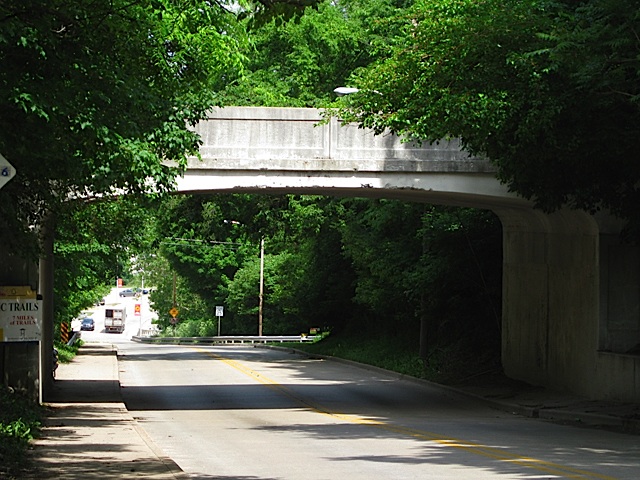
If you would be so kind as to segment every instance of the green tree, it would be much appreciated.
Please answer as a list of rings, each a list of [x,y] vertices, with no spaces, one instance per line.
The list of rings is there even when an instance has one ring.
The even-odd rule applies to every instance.
[[[398,0],[341,0],[320,2],[313,8],[308,8],[294,21],[283,22],[278,18],[260,24],[250,30],[247,48],[244,54],[248,60],[244,74],[239,80],[230,83],[223,96],[226,103],[235,105],[309,107],[325,107],[335,99],[333,89],[344,84],[353,70],[365,66],[371,62],[379,45],[385,42],[388,32],[396,26],[387,20],[409,1]]]
[[[420,0],[403,15],[404,26],[388,56],[354,75],[353,81],[361,90],[346,100],[349,104],[340,112],[345,118],[379,130],[389,128],[399,133],[429,141],[458,136],[469,153],[487,156],[499,167],[499,177],[513,189],[547,211],[566,205],[591,211],[603,207],[628,218],[637,217],[638,191],[640,168],[636,158],[640,119],[638,104],[640,61],[637,37],[640,15],[635,3],[618,0],[561,1],[551,2],[532,0],[513,2],[460,0]]]
[[[310,196],[216,195],[212,196],[177,197],[166,199],[158,217],[155,237],[159,254],[168,261],[169,272],[164,277],[177,275],[177,304],[196,303],[182,294],[187,291],[190,299],[195,295],[209,306],[203,309],[180,309],[182,323],[201,322],[211,319],[216,304],[226,306],[222,332],[241,334],[256,333],[258,319],[260,240],[264,237],[266,245],[264,276],[264,333],[299,333],[313,326],[326,325],[327,317],[343,321],[351,300],[349,285],[350,277],[342,272],[345,262],[340,253],[340,236],[334,232],[330,241],[322,239],[333,219],[327,198]],[[167,299],[172,297],[171,282],[162,278],[157,281],[158,291],[152,294],[152,300],[158,299],[159,311],[168,311]],[[318,312],[318,301],[324,310]],[[315,252],[319,244],[323,250]]]
[[[92,202],[77,202],[69,203],[57,222],[55,248],[54,292],[56,300],[54,306],[56,323],[71,320],[108,293],[110,287],[114,286],[117,277],[130,277],[130,260],[148,248],[147,226],[150,222],[150,214],[149,203],[134,197],[122,197],[117,199]]]
[[[364,310],[363,323],[351,322],[351,328],[368,331],[382,337],[407,339],[417,345],[420,338],[421,353],[424,359],[434,348],[455,344],[463,345],[466,352],[476,354],[486,350],[495,356],[500,335],[501,235],[499,220],[489,212],[466,209],[442,207],[388,200],[360,200],[345,200],[347,208],[342,229],[344,252],[352,262],[356,277],[354,299]]]
[[[36,238],[31,229],[48,212],[56,212],[70,197],[163,191],[171,188],[177,173],[184,167],[186,154],[196,154],[200,140],[190,129],[216,101],[215,92],[237,74],[241,67],[240,47],[244,36],[223,2],[165,0],[132,2],[117,0],[47,1],[21,0],[0,3],[0,61],[3,66],[0,72],[0,151],[16,168],[17,176],[0,191],[0,237],[5,248],[15,252],[34,251]]]
[[[296,283],[303,277],[305,272],[301,265],[297,264],[295,254],[283,252],[278,254],[264,254],[263,334],[268,335],[297,334],[308,330],[307,321],[300,316],[300,310],[298,305],[295,301]],[[232,327],[232,332],[240,334],[258,334],[259,306],[259,292],[260,258],[256,257],[251,259],[238,271],[229,285],[228,291],[227,304],[234,315],[234,323]]]

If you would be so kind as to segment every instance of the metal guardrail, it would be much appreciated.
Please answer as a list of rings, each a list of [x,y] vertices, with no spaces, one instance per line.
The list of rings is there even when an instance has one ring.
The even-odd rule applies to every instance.
[[[67,346],[71,346],[75,344],[77,341],[81,339],[81,332],[72,331],[73,335],[72,336],[67,343]]]
[[[203,337],[162,337],[154,336],[148,337],[144,336],[133,336],[132,340],[142,343],[182,344],[243,344],[247,343],[251,344],[260,343],[305,343],[317,340],[318,336],[292,335],[290,336],[225,336]]]
[[[158,329],[156,328],[150,328],[148,329],[143,329],[138,331],[138,337],[148,337],[157,336],[158,334]]]

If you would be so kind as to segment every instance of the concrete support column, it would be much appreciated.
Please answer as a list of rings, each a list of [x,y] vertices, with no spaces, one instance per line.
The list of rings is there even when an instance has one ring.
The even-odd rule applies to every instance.
[[[511,377],[533,384],[589,395],[593,393],[590,384],[595,371],[598,342],[599,262],[599,231],[596,223],[591,216],[579,211],[563,211],[549,215],[530,209],[494,209],[503,225],[503,312],[502,359],[505,373]]]

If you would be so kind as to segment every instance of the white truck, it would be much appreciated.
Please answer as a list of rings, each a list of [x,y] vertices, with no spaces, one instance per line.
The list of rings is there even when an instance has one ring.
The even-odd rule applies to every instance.
[[[121,333],[124,331],[126,320],[126,309],[123,305],[119,307],[107,308],[105,310],[105,331],[108,333]]]

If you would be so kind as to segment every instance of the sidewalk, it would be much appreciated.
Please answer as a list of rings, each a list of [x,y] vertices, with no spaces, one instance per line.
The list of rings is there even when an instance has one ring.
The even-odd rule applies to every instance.
[[[42,437],[34,442],[34,447],[31,453],[36,469],[32,478],[62,478],[71,480],[139,478],[165,480],[185,479],[189,478],[173,461],[163,455],[137,424],[123,404],[119,389],[117,355],[112,345],[98,344],[85,344],[72,362],[58,368],[52,401],[46,404],[49,414],[45,420]]]
[[[53,400],[47,404],[49,414],[46,419],[42,437],[34,442],[32,454],[36,469],[32,479],[64,478],[69,480],[139,478],[165,480],[182,480],[190,477],[156,447],[126,409],[120,396],[116,350],[111,345],[99,344],[85,344],[80,350],[79,355],[69,364],[59,366]],[[572,424],[640,434],[640,405],[588,400],[566,394],[551,392],[497,376],[483,376],[471,379],[462,385],[442,388],[473,397],[495,408],[514,414]]]
[[[497,409],[526,417],[543,419],[565,424],[604,429],[632,434],[640,436],[640,404],[610,401],[590,400],[567,393],[551,391],[541,387],[536,387],[506,378],[504,376],[487,374],[468,381],[462,384],[452,386],[453,389],[474,397]]]

